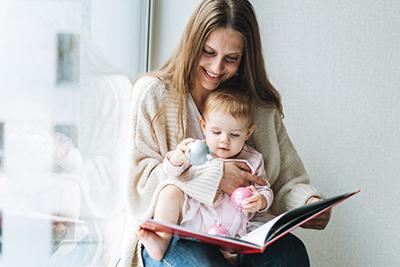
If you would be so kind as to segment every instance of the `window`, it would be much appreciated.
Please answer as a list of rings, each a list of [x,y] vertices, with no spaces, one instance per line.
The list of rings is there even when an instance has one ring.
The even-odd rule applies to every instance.
[[[77,125],[59,124],[54,126],[54,133],[57,134],[62,134],[56,137],[55,138],[59,141],[56,141],[60,144],[58,145],[65,146],[64,148],[59,148],[59,149],[63,150],[58,152],[60,153],[64,153],[68,148],[66,147],[71,146],[77,147],[78,141],[78,134]],[[56,164],[54,164],[53,171],[56,173],[60,173],[63,171],[61,167]],[[57,153],[58,149],[58,148],[55,147],[55,153]]]
[[[58,33],[57,36],[57,84],[73,84],[79,82],[79,70],[80,72],[79,63],[79,38],[78,34],[66,33]]]
[[[4,162],[4,123],[2,122],[0,122],[0,169],[1,171],[4,167],[3,168]]]
[[[2,220],[3,216],[2,218],[2,212],[0,209],[0,257],[2,253],[2,224],[3,218]]]
[[[70,124],[58,124],[54,126],[54,132],[56,133],[60,133],[71,139],[72,142],[74,146],[77,146],[78,144],[78,130],[76,125]]]
[[[121,250],[123,234],[119,210],[113,210],[114,206],[120,207],[108,192],[115,186],[113,177],[121,177],[119,167],[125,163],[108,151],[122,145],[118,137],[113,144],[108,138],[98,141],[96,129],[102,129],[107,136],[117,132],[111,127],[102,127],[99,115],[109,118],[109,110],[101,109],[97,112],[84,112],[94,106],[100,106],[111,98],[100,94],[104,92],[112,94],[112,90],[88,90],[86,83],[90,78],[117,73],[132,76],[145,71],[143,62],[145,57],[144,32],[149,36],[145,26],[149,19],[144,19],[150,1],[112,0],[97,1],[93,0],[34,1],[14,0],[0,6],[2,22],[0,44],[0,82],[1,86],[0,97],[0,211],[0,267],[11,266],[19,267],[26,266],[26,259],[32,259],[32,266],[116,266],[116,257]],[[71,144],[77,147],[74,151],[78,156],[82,155],[83,171],[70,171],[63,164],[63,169],[55,169],[56,160],[54,156],[54,133],[63,134]],[[96,178],[97,172],[107,175],[110,185]],[[10,188],[10,194],[2,194],[3,184]],[[6,162],[4,152],[6,148],[7,152]],[[88,131],[81,131],[84,126]],[[104,209],[111,212],[102,213]]]

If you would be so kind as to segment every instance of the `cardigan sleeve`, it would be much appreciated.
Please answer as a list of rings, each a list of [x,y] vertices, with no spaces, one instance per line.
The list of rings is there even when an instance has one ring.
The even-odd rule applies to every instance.
[[[270,106],[264,107],[259,106],[256,111],[256,129],[251,140],[254,144],[254,147],[263,155],[266,174],[267,178],[271,185],[274,195],[274,200],[270,209],[270,212],[276,215],[299,206],[304,205],[311,196],[320,196],[316,189],[309,183],[309,178],[304,166],[287,133],[279,111],[275,108]]]
[[[142,216],[148,209],[144,207],[152,202],[152,197],[155,190],[160,181],[160,178],[165,175],[161,164],[163,159],[163,150],[167,151],[166,142],[163,142],[164,147],[159,146],[155,140],[155,136],[151,134],[151,119],[160,108],[160,104],[149,97],[149,92],[157,90],[158,85],[157,80],[149,77],[144,77],[135,82],[133,89],[133,93],[134,103],[132,112],[133,116],[133,139],[132,156],[133,160],[132,175],[130,185],[130,200],[131,208],[134,216]]]
[[[309,177],[298,154],[293,145],[287,133],[286,129],[279,112],[275,111],[274,118],[276,135],[279,148],[280,162],[280,167],[279,174],[272,187],[275,193],[275,200],[271,209],[276,213],[280,213],[305,204],[308,199],[313,196],[321,196],[318,192],[310,183]]]
[[[212,160],[201,166],[194,166],[190,168],[180,178],[175,178],[165,173],[162,162],[168,151],[173,149],[177,146],[176,134],[178,125],[177,112],[173,108],[175,105],[174,100],[168,97],[168,93],[163,83],[155,77],[143,77],[136,82],[133,91],[135,107],[133,118],[133,137],[134,141],[132,152],[133,162],[132,175],[130,187],[130,202],[134,215],[142,217],[148,217],[152,215],[159,190],[166,184],[170,183],[175,184],[181,188],[185,193],[202,202],[208,204],[212,204],[214,200],[222,174],[223,168],[223,162],[218,160]],[[152,129],[151,124],[153,119],[162,108],[166,111],[163,116],[156,120]],[[168,103],[165,107],[162,103]]]

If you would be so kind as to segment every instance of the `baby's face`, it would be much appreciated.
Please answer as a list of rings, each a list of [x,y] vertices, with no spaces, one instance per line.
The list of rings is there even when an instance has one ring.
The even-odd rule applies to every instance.
[[[239,118],[237,119],[224,113],[218,111],[209,113],[202,124],[203,131],[205,135],[207,144],[215,156],[226,159],[237,155],[242,149],[246,141],[250,136],[252,132],[248,119],[244,118]]]

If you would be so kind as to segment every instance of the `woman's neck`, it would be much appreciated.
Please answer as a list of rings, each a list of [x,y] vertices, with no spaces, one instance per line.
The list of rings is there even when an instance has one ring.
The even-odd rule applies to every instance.
[[[202,88],[199,88],[192,90],[191,94],[194,101],[201,115],[203,112],[203,110],[205,102],[210,92],[209,91]]]

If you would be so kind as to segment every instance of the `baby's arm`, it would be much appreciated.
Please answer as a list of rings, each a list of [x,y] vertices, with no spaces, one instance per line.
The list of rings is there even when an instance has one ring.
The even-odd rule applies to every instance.
[[[265,179],[266,175],[264,167],[264,163],[261,154],[260,157],[259,164],[255,172],[255,175],[262,177],[267,181],[266,185],[262,186],[255,184],[247,187],[254,195],[244,200],[243,206],[243,210],[250,213],[259,212],[263,212],[269,209],[272,204],[274,198],[272,190],[266,178]]]
[[[195,140],[191,138],[187,138],[177,145],[177,149],[170,151],[167,153],[163,162],[163,168],[166,173],[172,176],[180,176],[190,165],[188,162],[186,155],[188,149],[187,145]]]

